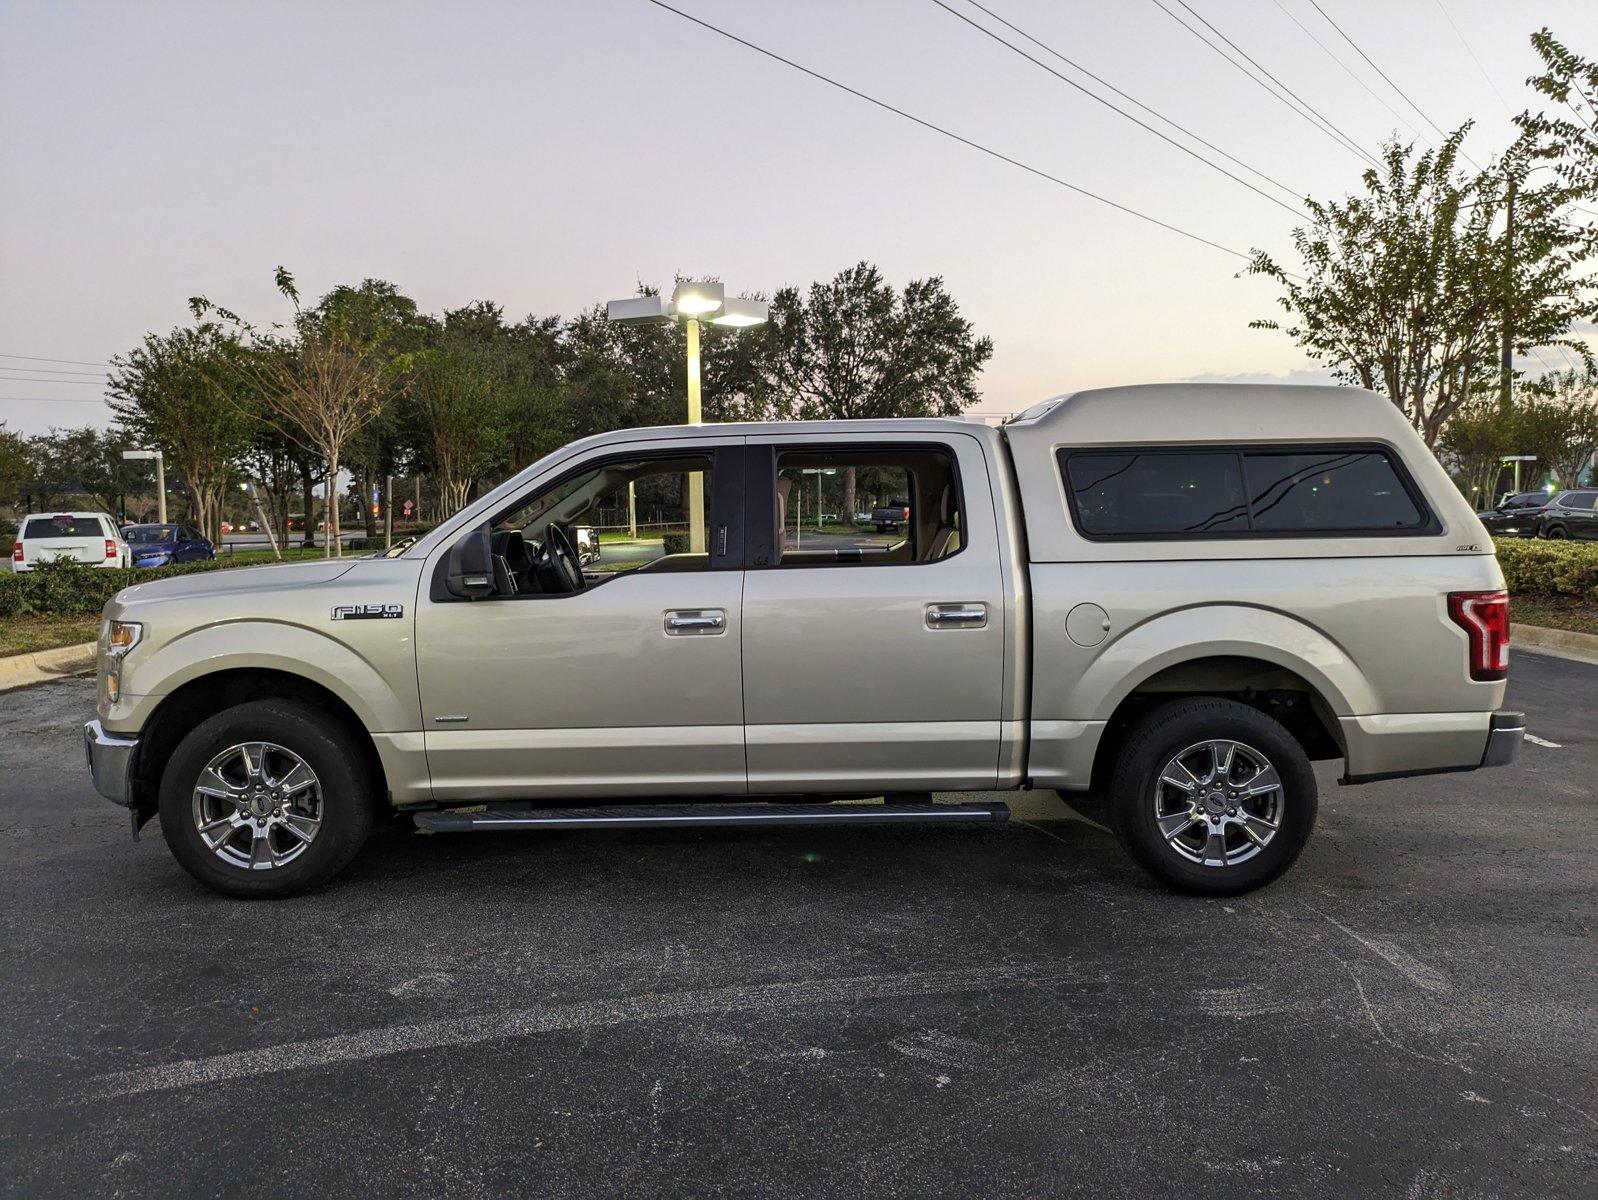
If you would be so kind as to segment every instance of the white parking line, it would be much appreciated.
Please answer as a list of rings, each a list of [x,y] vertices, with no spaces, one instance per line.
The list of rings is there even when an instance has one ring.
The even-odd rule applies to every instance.
[[[1562,744],[1547,740],[1528,733],[1524,735],[1525,740],[1539,746],[1547,748],[1562,748]]]

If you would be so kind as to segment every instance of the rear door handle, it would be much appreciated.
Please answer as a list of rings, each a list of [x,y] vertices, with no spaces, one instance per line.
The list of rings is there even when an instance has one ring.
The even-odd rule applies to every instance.
[[[676,636],[718,634],[724,631],[726,624],[725,612],[721,610],[678,610],[665,613],[665,633]]]
[[[926,609],[926,622],[928,627],[935,630],[942,629],[977,628],[985,627],[987,620],[987,609],[985,604],[933,604]]]

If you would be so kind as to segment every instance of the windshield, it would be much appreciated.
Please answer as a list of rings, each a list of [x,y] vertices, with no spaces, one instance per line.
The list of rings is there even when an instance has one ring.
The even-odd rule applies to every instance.
[[[177,540],[176,527],[168,525],[133,526],[124,531],[125,540],[133,544],[169,542]]]

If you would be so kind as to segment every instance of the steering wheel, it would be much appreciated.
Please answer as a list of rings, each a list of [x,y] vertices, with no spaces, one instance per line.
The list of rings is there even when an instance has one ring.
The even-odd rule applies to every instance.
[[[553,575],[557,586],[553,590],[571,593],[586,590],[586,580],[582,572],[579,557],[564,529],[553,522],[547,525],[538,556],[541,565],[548,569],[540,574]]]

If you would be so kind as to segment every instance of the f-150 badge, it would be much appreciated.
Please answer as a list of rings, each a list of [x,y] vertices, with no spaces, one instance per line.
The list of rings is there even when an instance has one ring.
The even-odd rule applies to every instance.
[[[336,605],[332,607],[331,618],[335,620],[355,620],[401,618],[404,612],[404,606],[400,604],[366,604],[362,605]]]

